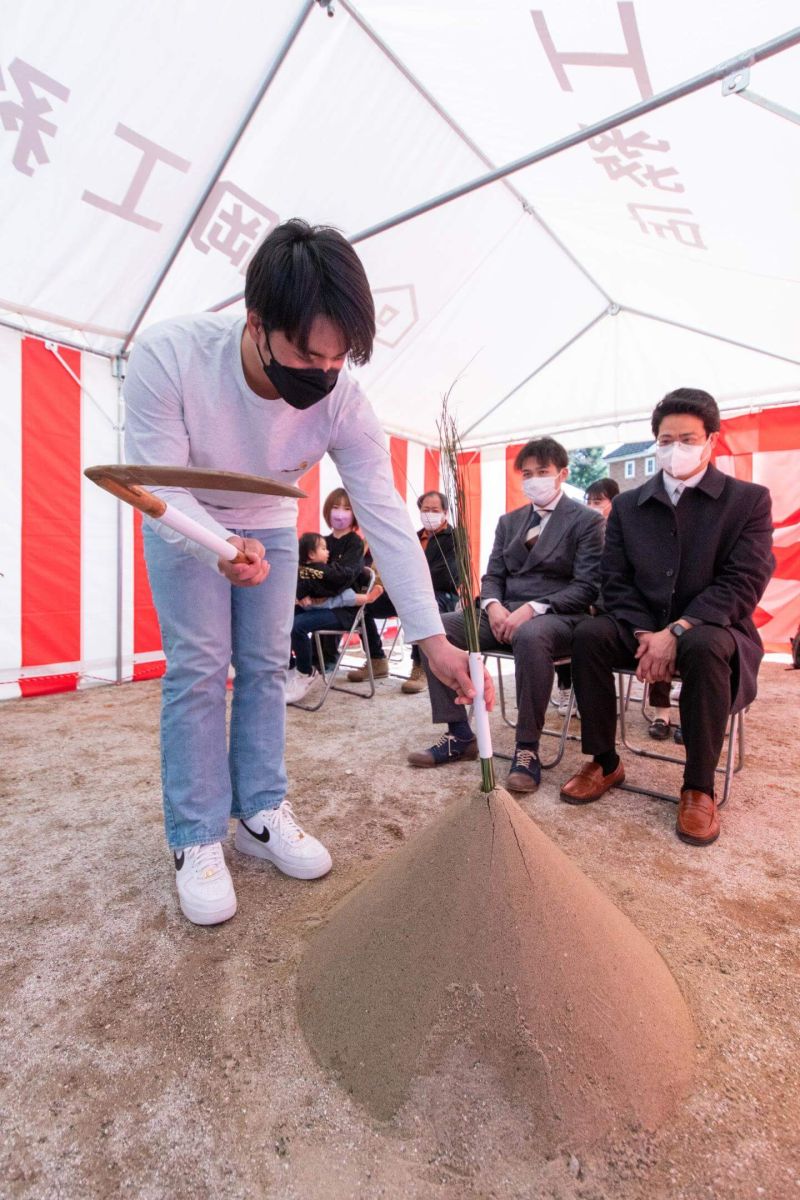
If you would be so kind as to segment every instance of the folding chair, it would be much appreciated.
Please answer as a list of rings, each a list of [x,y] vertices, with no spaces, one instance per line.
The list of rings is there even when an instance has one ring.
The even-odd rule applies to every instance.
[[[543,728],[541,732],[543,736],[558,738],[555,757],[548,761],[539,757],[542,768],[549,769],[557,765],[563,757],[567,740],[580,741],[576,734],[569,734],[569,723],[575,709],[574,687],[571,685],[566,711],[563,715],[560,727],[556,729]],[[497,660],[497,692],[500,703],[500,712],[503,722],[512,729],[516,729],[516,722],[511,720],[507,713],[502,667],[502,661],[514,662],[513,653],[500,651],[488,651],[483,653],[484,664],[489,657]],[[571,663],[570,656],[554,660],[554,667]],[[506,760],[511,760],[512,756],[495,750],[495,757]]]
[[[730,716],[726,735],[728,743],[723,765],[716,768],[716,773],[723,776],[723,791],[717,807],[722,807],[728,800],[734,775],[743,768],[745,748],[744,709]],[[627,695],[630,689],[630,679],[636,674],[634,669],[616,669],[617,680],[619,736],[620,742],[625,749],[638,756],[683,765],[686,757],[661,753],[647,747],[634,746],[628,739],[628,730],[626,721]],[[624,783],[616,785],[619,789],[678,804],[678,796]],[[680,680],[680,676],[675,674],[672,681]],[[626,689],[624,681],[627,676],[629,683]]]
[[[291,701],[288,705],[312,712],[318,711],[324,703],[330,691],[337,691],[352,696],[369,699],[376,693],[371,657],[366,652],[366,663],[368,691],[361,691],[351,686],[345,687],[335,684],[336,675],[354,636],[358,636],[363,647],[367,650],[367,640],[364,619],[366,606],[362,605],[357,608],[357,612],[349,630],[345,631],[340,628],[316,630],[313,633],[317,659],[320,671],[325,680],[325,686],[321,696],[317,703],[313,704]],[[336,661],[332,670],[327,673],[322,642],[322,637],[336,637],[339,641]],[[371,590],[374,584],[375,572],[370,570],[367,591]]]

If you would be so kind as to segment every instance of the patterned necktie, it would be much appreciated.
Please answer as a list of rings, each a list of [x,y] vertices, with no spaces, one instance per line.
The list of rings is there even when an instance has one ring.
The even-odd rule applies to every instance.
[[[541,513],[534,512],[533,518],[525,537],[525,543],[528,549],[532,548],[538,538],[540,531],[539,527],[543,519]]]

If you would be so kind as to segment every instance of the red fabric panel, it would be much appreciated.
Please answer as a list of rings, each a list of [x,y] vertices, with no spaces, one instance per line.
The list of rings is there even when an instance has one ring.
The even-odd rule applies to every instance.
[[[297,536],[307,532],[319,532],[321,519],[320,474],[319,464],[316,464],[299,479],[297,486],[307,493],[307,497],[298,501]]]
[[[68,673],[18,680],[22,696],[26,697],[53,694],[76,690],[78,685],[78,675],[74,673]]]
[[[736,455],[775,450],[785,450],[800,446],[800,404],[786,407],[768,410],[722,421],[717,452]]]
[[[520,473],[514,469],[514,461],[519,451],[524,443],[507,446],[506,451],[506,513],[529,503],[522,489],[522,478]]]
[[[466,501],[466,514],[470,535],[470,547],[472,563],[472,595],[478,595],[480,588],[480,536],[481,514],[481,460],[480,451],[466,451],[458,456],[458,468],[462,483]]]
[[[408,453],[408,444],[406,439],[390,436],[390,451],[395,487],[401,498],[406,500]]]
[[[752,480],[754,472],[754,456],[758,456],[758,480],[770,488],[776,524],[776,539],[781,528],[780,544],[774,546],[776,568],[773,577],[776,586],[770,585],[754,617],[766,649],[786,652],[788,639],[794,631],[800,611],[800,539],[786,543],[788,530],[800,521],[800,511],[790,511],[793,502],[795,477],[786,453],[800,448],[800,405],[768,410],[722,421],[717,455],[730,456],[724,465],[736,478]],[[770,452],[781,452],[772,458]]]
[[[81,661],[81,501],[80,388],[41,340],[26,337],[22,342],[22,467],[21,634],[23,667]],[[77,674],[41,680],[21,680],[22,695],[40,694],[44,691],[73,690],[77,685]],[[61,349],[61,355],[75,374],[80,375],[80,353]]]
[[[424,492],[441,490],[440,475],[440,451],[436,449],[426,449],[424,456]]]
[[[133,590],[134,618],[134,655],[154,652],[161,649],[160,630],[148,580],[143,550],[142,527],[142,515],[134,509],[134,567]],[[142,663],[134,663],[133,674],[134,680],[157,678],[164,674],[166,663],[161,660]]]
[[[773,550],[776,561],[775,578],[798,580],[798,590],[800,594],[800,539],[792,545],[785,547],[775,546]]]

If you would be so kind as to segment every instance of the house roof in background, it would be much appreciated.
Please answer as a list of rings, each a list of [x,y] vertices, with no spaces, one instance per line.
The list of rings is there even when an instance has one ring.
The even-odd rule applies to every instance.
[[[635,458],[642,455],[653,447],[653,440],[651,437],[648,441],[642,442],[633,442],[625,443],[612,451],[603,456],[605,462],[610,462],[625,459]]]

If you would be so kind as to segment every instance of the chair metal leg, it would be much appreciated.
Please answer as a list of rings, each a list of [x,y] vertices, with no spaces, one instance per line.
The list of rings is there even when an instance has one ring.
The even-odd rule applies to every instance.
[[[550,761],[545,761],[540,757],[540,762],[543,769],[550,769],[558,764],[563,757],[567,740],[580,741],[579,736],[569,733],[569,724],[575,708],[574,687],[571,686],[566,714],[563,715],[562,723],[558,729],[541,729],[541,736],[558,738],[555,756]],[[509,718],[507,711],[502,669],[502,661],[511,659],[512,655],[502,656],[487,651],[484,655],[484,664],[490,656],[497,661],[498,694],[501,717],[506,725],[516,731],[516,723]],[[512,755],[495,750],[493,756],[506,761],[511,761]]]
[[[336,691],[359,698],[370,699],[375,695],[375,684],[371,658],[367,653],[366,664],[369,691],[363,692],[351,687],[345,688],[334,683],[337,672],[348,650],[350,637],[356,627],[348,631],[322,630],[313,633],[317,657],[321,673],[325,676],[325,686],[321,696],[316,704],[308,704],[297,701],[290,702],[289,706],[312,712],[319,711],[331,691]],[[325,670],[324,654],[321,639],[325,636],[335,636],[344,640],[344,644],[340,649],[333,669],[329,674]],[[366,646],[365,636],[362,640]]]
[[[729,798],[733,776],[741,770],[744,762],[744,711],[730,715],[726,734],[728,743],[724,764],[716,767],[715,773],[723,776],[723,786],[721,798],[718,803],[718,807],[722,807]],[[685,765],[685,757],[664,754],[650,749],[635,746],[628,741],[626,721],[627,695],[623,701],[623,683],[624,673],[617,673],[618,684],[619,741],[625,749],[638,756],[671,763],[681,766]],[[643,795],[677,804],[679,796],[645,788],[626,783],[616,785],[621,790]]]
[[[550,769],[560,763],[564,753],[567,740],[579,740],[576,736],[569,734],[569,725],[573,712],[575,704],[574,685],[570,690],[566,713],[564,714],[560,730],[554,730],[542,729],[542,735],[558,737],[558,744],[554,758],[546,763],[540,754],[540,763],[543,769]]]

